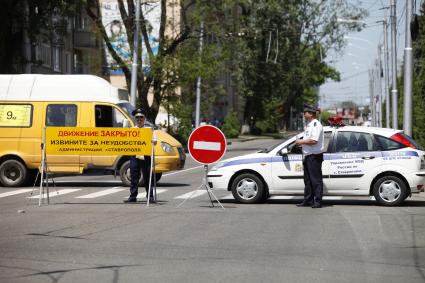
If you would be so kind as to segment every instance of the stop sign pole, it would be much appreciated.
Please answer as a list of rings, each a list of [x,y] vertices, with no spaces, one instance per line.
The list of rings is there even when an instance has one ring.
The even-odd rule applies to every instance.
[[[188,142],[188,146],[189,153],[196,162],[203,164],[204,168],[204,176],[202,184],[198,189],[204,188],[207,192],[211,202],[211,203],[214,208],[214,203],[212,197],[216,200],[219,205],[224,209],[223,205],[219,201],[212,191],[207,182],[208,166],[209,164],[214,163],[218,161],[224,156],[226,149],[227,144],[226,139],[224,135],[221,130],[216,127],[210,125],[206,125],[197,128],[192,132],[189,138]],[[192,197],[191,195],[183,201],[179,206],[180,206],[188,199]]]

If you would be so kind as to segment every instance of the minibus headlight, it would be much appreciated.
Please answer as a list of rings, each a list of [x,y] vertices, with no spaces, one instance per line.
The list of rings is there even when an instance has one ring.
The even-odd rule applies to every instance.
[[[164,152],[171,153],[174,151],[172,146],[169,144],[165,142],[161,142],[161,146]]]

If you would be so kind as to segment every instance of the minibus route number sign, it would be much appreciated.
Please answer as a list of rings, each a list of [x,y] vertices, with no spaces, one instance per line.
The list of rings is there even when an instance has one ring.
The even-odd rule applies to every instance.
[[[0,127],[27,127],[31,126],[31,105],[27,104],[4,104],[0,106]]]

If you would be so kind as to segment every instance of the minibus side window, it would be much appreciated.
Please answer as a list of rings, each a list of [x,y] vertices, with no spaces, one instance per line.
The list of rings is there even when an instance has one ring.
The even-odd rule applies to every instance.
[[[96,127],[123,127],[123,121],[125,120],[125,116],[116,108],[108,105],[96,105],[95,108],[95,119]]]
[[[75,127],[77,123],[77,106],[73,104],[48,104],[46,111],[46,126],[54,126],[58,127],[62,126],[69,127]]]

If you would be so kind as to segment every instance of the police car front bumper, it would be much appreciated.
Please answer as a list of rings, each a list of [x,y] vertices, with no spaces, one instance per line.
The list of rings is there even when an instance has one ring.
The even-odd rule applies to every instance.
[[[210,188],[216,190],[228,190],[229,181],[232,176],[234,172],[215,170],[217,171],[212,171],[208,172],[207,177],[207,182]]]
[[[406,174],[409,176],[405,176],[408,181],[409,179],[409,184],[411,193],[415,193],[424,192],[425,186],[425,171],[422,171],[414,173],[410,174]]]

